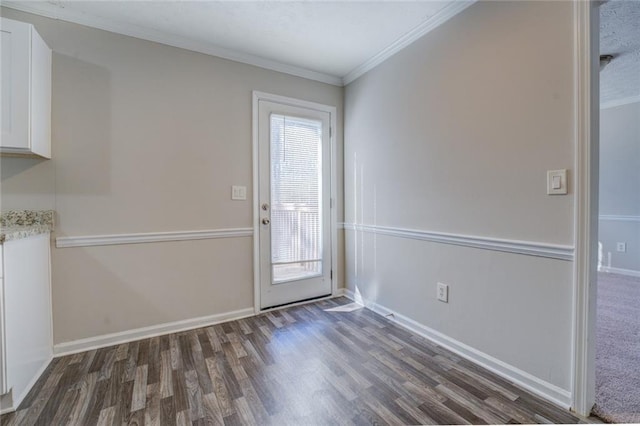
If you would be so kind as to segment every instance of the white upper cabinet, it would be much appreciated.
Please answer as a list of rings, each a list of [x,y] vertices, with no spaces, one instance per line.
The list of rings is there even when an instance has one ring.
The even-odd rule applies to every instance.
[[[51,64],[52,52],[31,24],[0,17],[1,53],[1,117],[2,139],[0,143],[0,154],[5,155],[34,155],[46,158],[51,158]]]

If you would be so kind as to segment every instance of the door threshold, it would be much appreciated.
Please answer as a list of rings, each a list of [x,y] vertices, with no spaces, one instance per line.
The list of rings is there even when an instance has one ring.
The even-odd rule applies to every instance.
[[[295,306],[305,304],[311,302],[328,299],[332,298],[334,296],[331,294],[328,294],[319,296],[305,299],[293,302],[286,303],[272,306],[260,309],[259,313],[262,313],[275,310],[281,309],[287,307]]]

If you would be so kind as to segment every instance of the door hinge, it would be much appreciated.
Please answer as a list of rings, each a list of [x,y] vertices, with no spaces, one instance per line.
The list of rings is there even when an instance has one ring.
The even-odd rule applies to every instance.
[[[329,135],[331,139],[332,136],[332,127],[329,127]]]
[[[330,198],[330,208],[333,208],[334,207],[334,203],[333,198]]]
[[[330,274],[330,279],[333,279],[333,272],[331,269]]]

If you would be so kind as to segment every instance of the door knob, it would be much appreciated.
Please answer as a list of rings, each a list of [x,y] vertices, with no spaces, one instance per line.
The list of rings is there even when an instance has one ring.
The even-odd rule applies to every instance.
[[[265,225],[269,225],[270,221],[268,218],[263,218],[262,220],[262,224]]]

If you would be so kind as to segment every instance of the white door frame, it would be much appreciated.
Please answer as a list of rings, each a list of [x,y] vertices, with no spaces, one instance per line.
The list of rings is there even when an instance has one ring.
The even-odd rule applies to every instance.
[[[574,0],[574,67],[575,115],[574,119],[575,131],[575,186],[574,229],[575,252],[574,259],[572,376],[572,409],[577,413],[584,416],[589,415],[595,401],[595,338],[597,265],[599,157],[599,14],[598,8],[601,2],[590,0]]]
[[[253,257],[254,279],[254,310],[255,314],[261,313],[260,302],[260,258],[259,235],[260,228],[259,219],[259,177],[258,168],[259,158],[258,154],[259,144],[259,131],[258,127],[259,109],[259,101],[268,101],[296,107],[307,108],[329,113],[330,117],[330,201],[331,272],[331,296],[337,295],[337,211],[336,206],[337,184],[337,149],[336,137],[337,107],[257,91],[253,91],[252,118],[253,162],[253,230],[254,252]]]

